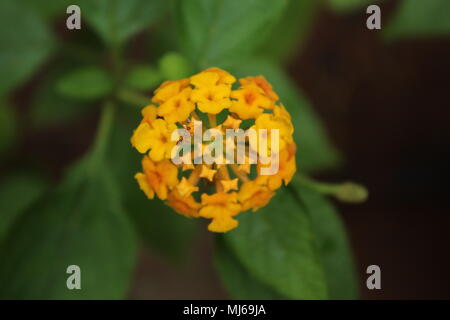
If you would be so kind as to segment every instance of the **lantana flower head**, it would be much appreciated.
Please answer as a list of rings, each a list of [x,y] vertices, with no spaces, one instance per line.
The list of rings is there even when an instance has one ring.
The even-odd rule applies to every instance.
[[[133,134],[131,141],[133,147],[143,155],[142,165],[143,171],[136,174],[135,178],[140,188],[150,200],[156,196],[178,213],[187,217],[212,219],[207,229],[214,232],[226,232],[238,226],[237,215],[245,211],[255,211],[267,205],[277,190],[290,182],[296,170],[296,147],[293,137],[294,128],[292,124],[290,114],[280,102],[278,96],[264,76],[248,77],[237,80],[232,74],[218,68],[209,68],[187,79],[164,82],[155,92],[150,104],[142,109],[142,119]],[[241,140],[234,135],[228,136],[228,132],[239,133],[250,128],[262,133],[254,136],[244,134]],[[191,137],[198,129],[205,141],[196,141]],[[187,147],[192,151],[179,158],[179,151]],[[228,137],[219,141],[218,135]],[[210,162],[206,160],[206,155],[209,151]],[[272,173],[269,169],[273,166],[277,169]],[[244,153],[240,153],[239,146],[243,147]],[[183,128],[184,136],[178,133]],[[266,150],[262,151],[261,146],[266,146]]]

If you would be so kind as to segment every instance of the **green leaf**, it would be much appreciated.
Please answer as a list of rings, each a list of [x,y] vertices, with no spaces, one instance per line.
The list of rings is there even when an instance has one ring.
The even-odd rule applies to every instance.
[[[254,213],[249,212],[239,215],[239,227],[223,235],[226,241],[244,267],[259,280],[289,298],[296,299],[327,299],[327,291],[325,277],[315,244],[316,238],[310,219],[289,190],[285,189],[278,192],[267,206]]]
[[[317,0],[289,0],[289,4],[282,17],[273,29],[268,38],[262,45],[261,49],[257,52],[264,52],[264,55],[283,62],[287,61],[302,45],[309,33],[318,2]]]
[[[257,48],[266,38],[271,28],[277,21],[286,7],[287,0],[274,1],[270,0],[194,0],[188,1],[178,0],[176,6],[179,26],[178,30],[180,45],[183,52],[197,67],[202,68],[213,66],[225,67],[239,61]]]
[[[355,10],[358,10],[368,6],[372,4],[376,4],[379,0],[328,0],[329,4],[330,4],[331,8],[338,12],[342,12],[343,13]]]
[[[333,205],[324,197],[320,194],[306,187],[298,186],[296,190],[301,202],[307,210],[311,218],[316,236],[318,251],[324,268],[328,289],[330,299],[358,299],[358,283],[352,253],[347,238],[346,232],[344,226]]]
[[[42,195],[46,188],[46,182],[39,176],[23,173],[16,173],[2,180],[0,184],[0,218],[1,222],[0,227],[0,244],[7,235],[9,230],[22,214]]]
[[[25,5],[15,0],[2,0],[0,3],[0,42],[2,46],[0,53],[0,96],[2,96],[22,83],[35,72],[39,65],[47,59],[53,48],[53,39],[48,29],[41,20],[39,16]]]
[[[425,1],[409,0],[403,0],[398,9],[396,14],[386,28],[384,28],[384,36],[390,40],[395,39],[425,37],[442,37],[450,35],[450,20],[449,16],[450,10],[450,2],[446,0],[429,0]]]
[[[228,292],[234,299],[253,300],[264,300],[287,299],[269,287],[268,286],[253,278],[235,256],[231,250],[227,247],[223,239],[216,239],[216,246],[214,252],[214,264],[222,283]]]
[[[29,8],[37,13],[41,16],[46,19],[52,19],[58,16],[66,15],[66,10],[68,6],[75,2],[74,0],[69,0],[47,1],[44,4],[42,1],[32,0],[17,0],[18,2],[22,2],[28,4]]]
[[[77,69],[64,75],[57,83],[57,88],[61,94],[68,97],[87,100],[99,98],[108,94],[113,89],[113,82],[109,75],[102,69],[98,67],[85,67],[83,68]]]
[[[176,80],[188,77],[192,75],[193,69],[190,64],[184,56],[175,52],[169,52],[162,57],[159,62],[159,69],[164,79],[169,80]]]
[[[129,38],[153,23],[164,13],[167,7],[168,1],[154,0],[78,0],[83,15],[107,44],[114,46],[121,45]]]
[[[259,75],[265,76],[269,82],[273,85],[274,89],[280,96],[280,101],[284,104],[291,115],[295,130],[294,137],[298,147],[297,156],[298,169],[302,171],[315,171],[329,169],[338,166],[341,161],[341,157],[328,138],[325,129],[321,123],[320,119],[301,92],[285,73],[277,64],[265,59],[258,59],[256,58],[245,62],[232,70],[236,75],[240,77]]]
[[[79,101],[71,99],[61,93],[57,87],[57,82],[66,69],[59,67],[54,67],[47,75],[38,86],[35,94],[31,99],[31,120],[34,126],[37,127],[56,125],[70,121],[73,121],[86,112],[92,109],[92,105],[88,103],[82,103]]]
[[[129,87],[138,90],[144,90],[153,89],[161,83],[162,79],[160,72],[153,67],[148,65],[138,65],[131,68],[127,75],[125,79],[125,84]]]
[[[198,220],[190,219],[180,215],[175,212],[168,206],[158,199],[151,200],[147,199],[144,193],[135,185],[127,194],[126,208],[144,244],[147,248],[156,250],[159,254],[177,263],[183,261],[192,246],[194,236],[196,232]]]
[[[121,206],[119,195],[109,170],[104,166],[99,166],[95,172],[89,162],[84,162],[70,171],[64,183],[57,190],[31,209],[16,226],[0,250],[0,299],[117,299],[125,297],[134,265],[136,248],[133,230]],[[66,272],[69,265],[78,265],[81,269],[81,290],[67,290],[66,281],[69,276]]]
[[[111,166],[111,173],[121,182],[119,186],[124,199],[124,204],[132,222],[138,232],[141,239],[147,248],[155,250],[163,256],[175,262],[181,261],[186,255],[191,245],[197,230],[197,221],[186,218],[176,213],[169,207],[165,205],[159,199],[149,200],[140,189],[134,178],[135,173],[142,171],[141,165],[142,155],[132,148],[130,140],[133,131],[139,122],[141,116],[139,112],[132,114],[123,111],[119,118],[123,121],[117,124],[112,136],[111,147],[108,156]]]
[[[7,105],[3,103],[0,103],[0,155],[3,155],[11,146],[14,141],[16,133],[16,119],[13,110]]]

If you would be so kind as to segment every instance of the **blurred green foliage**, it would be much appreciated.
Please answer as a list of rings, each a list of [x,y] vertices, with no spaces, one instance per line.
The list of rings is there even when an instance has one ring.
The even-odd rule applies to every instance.
[[[392,20],[384,31],[385,37],[391,40],[395,39],[408,38],[439,37],[445,36],[450,34],[450,20],[449,16],[450,12],[450,2],[446,0],[429,0],[425,1],[403,0],[401,3],[399,8]]]
[[[317,253],[323,266],[328,290],[328,294],[331,299],[358,299],[358,281],[351,251],[343,224],[335,209],[329,200],[320,194],[295,182],[292,186],[296,187],[296,196],[311,221],[313,231],[316,236],[315,241]]]
[[[83,16],[99,35],[108,45],[116,47],[121,45],[132,36],[157,20],[163,14],[166,9],[168,1],[142,0],[94,0],[79,0],[72,3],[79,5],[82,10]]]
[[[324,299],[328,297],[323,268],[315,248],[314,240],[316,236],[313,230],[311,221],[288,189],[277,193],[270,203],[256,212],[238,215],[239,227],[225,234],[225,240],[240,261],[257,279],[273,288],[278,292],[292,299]]]
[[[277,292],[268,285],[264,284],[253,277],[249,272],[242,264],[225,242],[222,237],[218,237],[216,243],[214,261],[215,266],[218,271],[221,280],[225,288],[232,297],[236,299],[277,300],[288,299]]]
[[[316,0],[302,0],[300,1],[289,1],[282,17],[270,32],[266,39],[258,50],[259,54],[263,53],[266,56],[282,62],[287,62],[295,52],[295,51],[300,49],[310,30],[316,10],[319,6],[320,2]]]
[[[113,82],[109,75],[102,68],[96,67],[83,67],[70,72],[61,77],[57,84],[57,88],[60,94],[69,97],[77,99],[84,99],[89,100],[103,97],[110,93],[113,88]]]
[[[166,54],[159,60],[158,65],[160,73],[165,80],[176,80],[188,77],[193,73],[193,69],[191,65],[187,59],[182,55],[174,52],[170,52]]]
[[[45,192],[47,184],[45,180],[33,173],[22,172],[18,172],[13,175],[11,175],[2,180],[0,186],[0,210],[2,219],[2,223],[0,225],[0,244],[6,237],[10,229],[13,225],[28,208]],[[20,201],[11,201],[14,199],[20,199]]]
[[[37,68],[42,63],[48,58],[54,46],[54,38],[49,30],[49,26],[42,21],[37,13],[31,10],[19,1],[13,0],[5,0],[0,2],[0,41],[2,48],[0,51],[0,68],[2,75],[0,78],[0,97],[24,82]]]
[[[0,4],[0,98],[0,156],[11,156],[17,130],[15,111],[8,102],[14,100],[14,91],[34,78],[29,101],[30,124],[37,127],[62,126],[91,111],[102,110],[98,130],[89,150],[81,160],[75,163],[56,187],[31,170],[11,172],[0,183],[0,298],[74,299],[79,298],[126,298],[136,259],[136,250],[140,243],[176,263],[181,263],[196,239],[197,221],[182,217],[158,200],[148,200],[139,189],[133,177],[140,167],[140,155],[131,148],[130,137],[140,118],[139,109],[149,103],[150,92],[165,80],[182,78],[209,66],[224,67],[239,77],[263,74],[272,84],[292,116],[298,148],[298,171],[310,173],[336,168],[344,160],[330,141],[318,115],[282,66],[296,50],[302,47],[319,6],[324,4],[342,14],[354,10],[361,10],[370,2],[363,0],[279,0],[99,0],[57,1],[3,0]],[[254,213],[250,212],[239,215],[240,228],[217,237],[214,262],[221,280],[231,297],[249,299],[357,299],[357,278],[350,248],[342,222],[330,201],[316,191],[306,187],[298,176],[290,187],[280,190],[269,205]],[[448,0],[403,0],[385,32],[393,39],[422,35],[442,36],[450,31],[447,16]],[[82,30],[65,31],[64,19],[68,4],[80,4],[82,15]],[[82,291],[71,291],[66,288],[66,267],[74,263],[82,268]],[[151,47],[151,57],[130,59],[130,43],[143,38],[142,47]],[[40,76],[32,78],[41,67]]]
[[[377,4],[378,1],[383,1],[381,0],[327,0],[329,4],[332,8],[333,9],[340,13],[345,13],[351,11],[352,11],[366,7],[369,5],[373,4]]]
[[[56,65],[47,73],[45,78],[37,85],[36,90],[32,97],[30,102],[31,106],[30,115],[32,125],[38,128],[42,128],[48,126],[56,126],[60,124],[76,120],[93,108],[92,105],[84,100],[77,100],[70,96],[67,96],[60,91],[59,84],[60,82],[68,71],[70,67],[63,65]]]
[[[270,29],[280,17],[288,2],[287,0],[272,1],[268,0],[251,0],[233,1],[220,0],[216,1],[202,0],[192,0],[188,1],[178,0],[175,7],[177,11],[176,20],[178,24],[178,32],[180,40],[181,49],[197,68],[202,69],[212,66],[220,66],[224,69],[236,63],[252,53],[267,37]]]
[[[0,297],[10,299],[71,299],[75,298],[98,299],[115,299],[122,298],[129,285],[131,273],[134,267],[136,246],[134,233],[122,207],[116,185],[104,164],[91,167],[88,159],[71,170],[62,185],[25,213],[23,217],[10,232],[12,236],[0,247],[0,280],[1,286]],[[82,290],[67,290],[66,281],[68,276],[65,272],[68,266],[73,264],[79,265],[82,271]]]
[[[145,91],[143,90],[148,90],[154,88],[159,85],[162,81],[162,76],[160,72],[154,67],[150,65],[146,65],[142,64],[143,65],[136,65],[131,68],[126,76],[125,81],[126,86],[132,89],[140,90]]]
[[[77,1],[69,0],[47,1],[44,6],[42,1],[36,0],[19,0],[15,2],[21,2],[27,6],[31,10],[46,20],[50,20],[62,15],[63,11],[65,13],[68,6],[75,3]]]

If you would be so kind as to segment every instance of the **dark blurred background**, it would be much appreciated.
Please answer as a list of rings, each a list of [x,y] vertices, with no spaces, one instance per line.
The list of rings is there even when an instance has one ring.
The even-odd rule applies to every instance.
[[[365,8],[346,14],[338,14],[324,7],[316,11],[310,32],[301,49],[291,57],[287,65],[289,72],[324,121],[332,140],[342,152],[347,162],[339,170],[321,174],[318,178],[336,182],[349,179],[365,184],[371,193],[367,203],[355,206],[336,203],[347,227],[354,252],[360,280],[361,297],[365,299],[450,299],[450,259],[449,255],[450,233],[449,187],[450,133],[448,122],[450,94],[450,40],[442,38],[413,39],[390,43],[382,41],[380,31],[370,31],[365,27],[366,19]],[[171,264],[156,253],[142,249],[129,298],[190,299],[227,298],[212,265],[212,234],[199,227],[200,231],[186,261],[180,265]],[[14,95],[22,125],[20,141],[14,156],[1,166],[2,173],[31,154],[57,180],[64,168],[87,150],[95,133],[97,115],[93,114],[62,127],[58,126],[37,130],[27,129],[29,97],[47,70],[45,65],[39,74]],[[382,274],[382,289],[369,291],[365,286],[367,265],[380,265]],[[382,27],[388,22],[397,5],[398,1],[385,1],[380,4],[382,11]],[[139,43],[147,34],[138,36],[131,50],[138,57],[143,54]]]

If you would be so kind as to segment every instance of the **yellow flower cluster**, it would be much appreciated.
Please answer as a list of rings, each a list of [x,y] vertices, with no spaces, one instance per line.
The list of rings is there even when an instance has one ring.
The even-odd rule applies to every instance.
[[[188,217],[202,217],[212,220],[207,229],[214,232],[226,232],[236,227],[239,223],[234,217],[239,213],[250,209],[255,211],[268,204],[277,189],[289,183],[296,170],[295,154],[297,149],[292,136],[294,130],[289,113],[282,104],[278,103],[279,98],[265,78],[261,76],[243,78],[233,87],[236,81],[235,77],[220,68],[210,68],[187,79],[164,82],[155,92],[150,104],[142,110],[143,119],[132,136],[131,143],[139,152],[145,154],[142,161],[143,172],[137,173],[135,177],[142,191],[152,200],[155,196],[164,201],[177,212]],[[225,133],[226,129],[238,129],[246,123],[247,128],[262,129],[269,129],[267,139],[269,152],[277,152],[270,147],[270,129],[279,129],[278,172],[272,175],[260,175],[260,169],[269,165],[258,162],[252,165],[248,162],[240,164],[175,164],[171,159],[171,154],[178,141],[171,141],[172,132],[178,128],[183,128],[192,133],[192,122],[208,118],[209,126]],[[218,124],[220,118],[224,119]],[[244,158],[248,160],[247,153]]]

